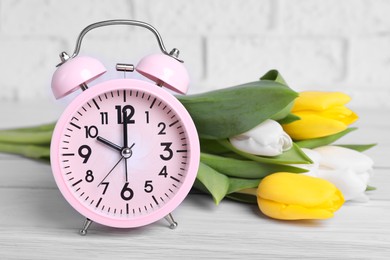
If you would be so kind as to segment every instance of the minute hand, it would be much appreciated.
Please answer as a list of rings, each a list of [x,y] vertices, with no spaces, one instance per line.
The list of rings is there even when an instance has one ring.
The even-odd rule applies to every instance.
[[[127,130],[128,122],[127,124],[125,116],[127,114],[124,112],[123,130],[123,137],[124,141],[123,139],[124,148],[128,148],[128,135]]]

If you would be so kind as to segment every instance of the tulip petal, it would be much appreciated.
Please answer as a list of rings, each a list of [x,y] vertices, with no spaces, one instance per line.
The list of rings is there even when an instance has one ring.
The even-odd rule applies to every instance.
[[[352,200],[360,197],[365,191],[367,186],[367,182],[363,179],[358,177],[352,170],[329,170],[319,169],[317,173],[318,177],[329,181],[335,185],[342,193],[346,201],[347,200]]]
[[[272,218],[284,220],[292,220],[315,219],[328,219],[334,216],[334,212],[326,209],[318,208],[308,208],[298,205],[288,205],[279,203],[269,200],[258,198],[258,204],[261,211],[266,215]]]
[[[316,176],[327,180],[331,182],[339,188],[343,194],[346,200],[352,200],[367,201],[368,199],[364,194],[371,174],[372,172],[373,162],[371,158],[357,151],[342,147],[336,146],[324,146],[313,149],[321,155],[320,166]]]
[[[335,106],[327,109],[321,112],[319,112],[319,116],[320,115],[327,118],[331,118],[342,122],[347,125],[351,124],[356,121],[358,117],[353,111],[349,109],[344,106]]]
[[[334,212],[340,208],[344,202],[343,194],[331,183],[323,179],[297,174],[293,174],[284,172],[280,172],[268,176],[262,180],[258,188],[258,204],[261,211],[268,216],[279,219],[323,219],[332,217]]]
[[[329,182],[319,178],[316,178],[299,174],[283,173],[276,173],[268,176],[263,179],[259,186],[259,192],[261,198],[278,201],[287,204],[299,204],[308,207],[313,207],[320,205],[334,194],[336,187]],[[277,187],[274,187],[276,183]]]
[[[258,156],[241,151],[236,148],[227,140],[218,140],[219,144],[225,147],[231,151],[243,157],[257,162],[277,164],[309,164],[313,162],[301,151],[300,147],[293,143],[292,148],[278,156],[270,157]]]
[[[358,117],[355,113],[346,107],[344,105],[350,101],[350,97],[344,93],[338,92],[331,92],[310,91],[306,92],[301,92],[299,97],[295,101],[294,105],[292,109],[292,113],[301,119],[291,123],[283,125],[284,130],[295,140],[300,140],[324,137],[338,133],[346,129],[348,125],[349,125],[356,121]]]
[[[281,154],[292,147],[292,141],[290,137],[284,132],[280,124],[273,120],[268,119],[263,122],[250,130],[246,132],[236,136],[229,138],[232,145],[238,149],[247,153],[264,156],[276,156]]]
[[[334,106],[343,105],[349,102],[352,99],[344,93],[338,92],[332,92],[310,91],[299,92],[299,97],[295,99],[295,103],[292,111],[294,114],[298,111],[311,110],[322,111]]]
[[[346,129],[347,129],[347,125],[340,121],[333,119],[320,116],[320,115],[303,112],[296,113],[301,119],[288,124],[283,125],[284,130],[292,139],[297,140],[309,139],[322,137],[327,136],[338,133]]]
[[[365,172],[373,167],[373,160],[369,157],[364,154],[351,149],[346,148],[338,146],[324,146],[313,149],[321,155],[320,165],[332,169],[352,169],[358,172]]]

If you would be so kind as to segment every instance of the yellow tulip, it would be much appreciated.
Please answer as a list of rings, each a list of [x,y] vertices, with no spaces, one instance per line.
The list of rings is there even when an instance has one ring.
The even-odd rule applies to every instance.
[[[319,178],[298,174],[283,172],[279,172],[265,177],[260,183],[257,192],[257,200],[260,210],[266,215],[272,218],[286,220],[313,219],[325,219],[333,217],[335,211],[339,209],[345,201],[342,194],[331,182]]]
[[[344,106],[351,98],[346,94],[339,92],[330,92],[309,91],[305,92],[301,92],[295,101],[291,112],[300,117],[300,119],[289,124],[283,125],[284,131],[288,133],[293,140],[301,140],[322,137],[338,133],[346,129],[352,123],[357,120],[358,116],[352,111]]]

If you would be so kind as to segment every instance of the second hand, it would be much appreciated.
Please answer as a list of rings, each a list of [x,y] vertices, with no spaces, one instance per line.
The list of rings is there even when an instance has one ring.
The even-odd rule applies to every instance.
[[[119,160],[108,173],[98,185],[98,188],[104,181],[111,173],[117,166],[124,158],[123,155]]]

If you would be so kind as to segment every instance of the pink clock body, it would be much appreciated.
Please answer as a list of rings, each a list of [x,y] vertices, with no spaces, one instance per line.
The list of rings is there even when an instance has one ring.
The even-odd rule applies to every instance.
[[[95,222],[108,226],[126,228],[142,226],[156,221],[168,215],[182,202],[189,192],[195,180],[199,164],[200,150],[198,137],[195,126],[188,112],[174,96],[156,85],[144,81],[132,79],[116,79],[93,86],[80,94],[65,110],[56,125],[51,142],[51,164],[56,183],[65,198],[79,213]]]

